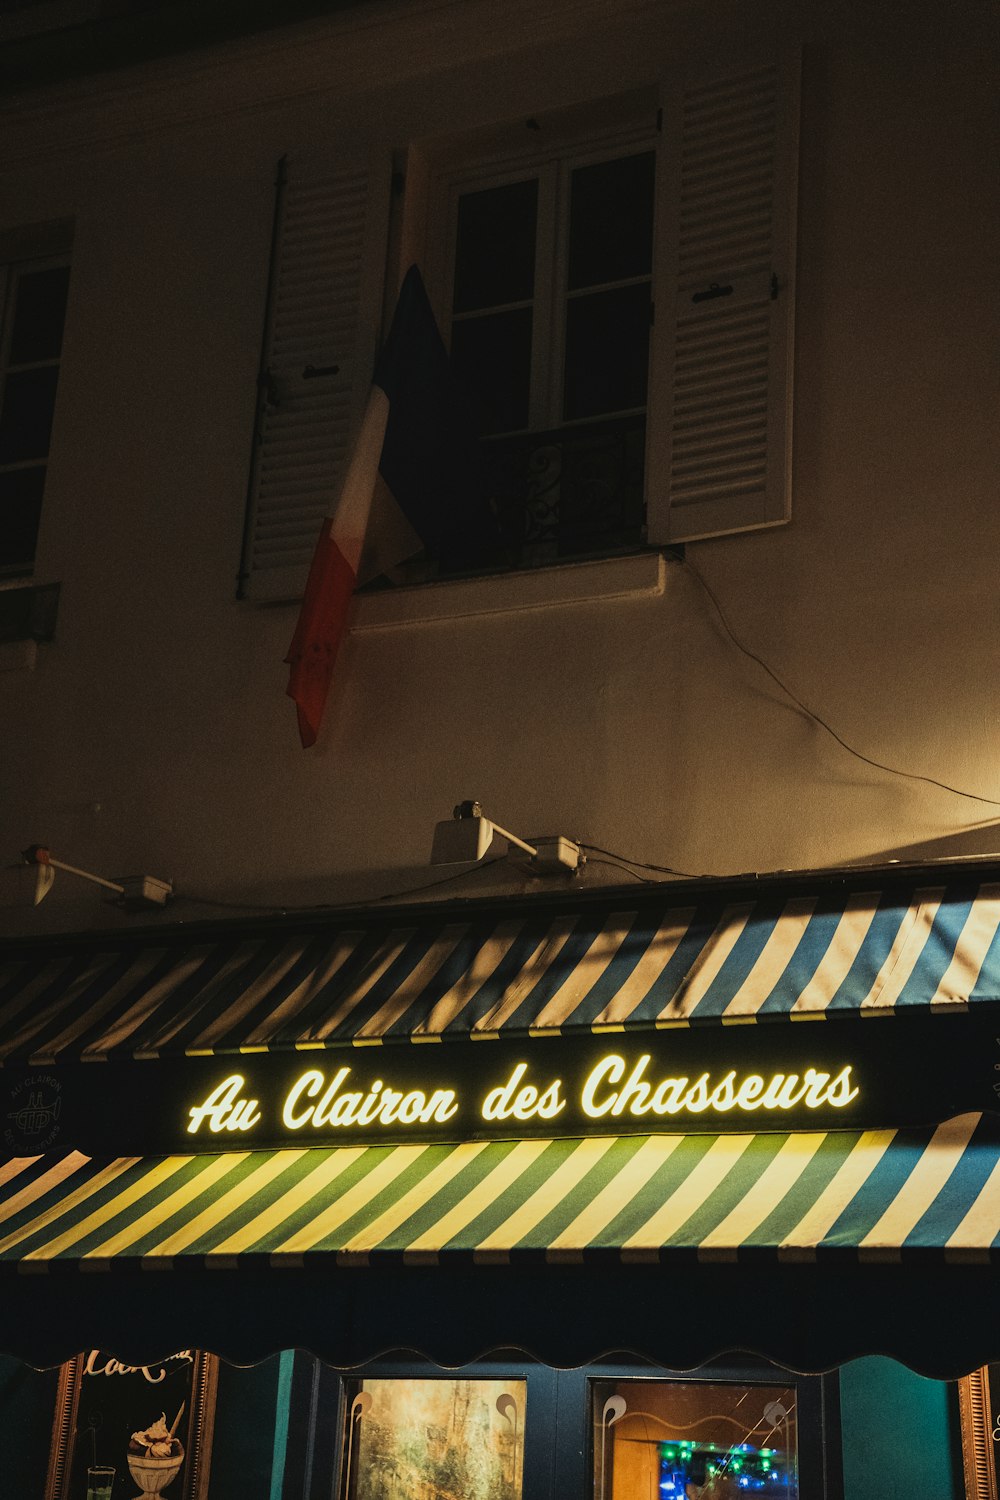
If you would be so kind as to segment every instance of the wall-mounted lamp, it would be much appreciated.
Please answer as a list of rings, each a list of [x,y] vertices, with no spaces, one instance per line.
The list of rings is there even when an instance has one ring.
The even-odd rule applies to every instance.
[[[141,910],[153,907],[163,907],[172,893],[171,883],[148,876],[124,877],[118,882],[106,879],[63,862],[53,857],[48,849],[39,845],[32,845],[21,852],[25,863],[36,867],[34,905],[39,905],[53,885],[56,869],[117,893],[126,910]]]
[[[524,856],[523,863],[535,874],[551,874],[573,872],[579,869],[585,861],[585,856],[576,842],[562,836],[547,836],[527,842],[484,816],[479,801],[467,800],[455,806],[452,819],[438,822],[435,829],[430,861],[431,865],[474,862],[482,859],[490,847],[495,835],[499,835]]]

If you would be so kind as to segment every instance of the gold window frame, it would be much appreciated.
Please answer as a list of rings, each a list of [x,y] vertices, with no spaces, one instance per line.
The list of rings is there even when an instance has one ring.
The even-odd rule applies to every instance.
[[[180,1486],[171,1490],[177,1500],[208,1500],[208,1491],[218,1375],[217,1356],[194,1350],[189,1395],[190,1404],[184,1462]],[[54,1413],[44,1500],[71,1500],[71,1482],[78,1443],[85,1440],[77,1426],[86,1355],[82,1353],[60,1367]]]
[[[1000,1413],[991,1412],[989,1366],[983,1366],[958,1381],[958,1388],[964,1480],[967,1500],[998,1500],[998,1490],[994,1446],[994,1434],[1000,1427]]]

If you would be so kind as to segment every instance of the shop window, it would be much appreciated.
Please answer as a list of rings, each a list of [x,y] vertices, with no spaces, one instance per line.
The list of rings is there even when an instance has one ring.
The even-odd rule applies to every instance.
[[[3,312],[0,327],[0,579],[32,575],[48,462],[59,373],[69,282],[68,247],[49,253],[7,258],[9,251],[44,244],[47,239],[55,245],[67,242],[65,230],[58,226],[52,231],[28,231],[12,236],[0,236],[0,250],[5,262],[0,268],[0,300]]]
[[[522,1500],[526,1381],[516,1379],[441,1378],[373,1378],[350,1384],[345,1407],[343,1500],[399,1500],[411,1496],[455,1496],[467,1500]]]
[[[558,1500],[589,1496],[623,1500],[740,1500],[747,1495],[769,1500],[862,1500],[882,1494],[887,1480],[905,1480],[904,1492],[953,1500],[960,1490],[947,1482],[949,1428],[908,1425],[918,1408],[883,1402],[857,1430],[845,1420],[844,1445],[858,1451],[851,1484],[842,1482],[837,1377],[794,1377],[752,1358],[678,1375],[628,1358],[561,1371],[520,1356],[445,1369],[414,1356],[387,1356],[359,1370],[339,1371],[299,1349],[244,1367],[186,1349],[145,1366],[123,1363],[107,1352],[91,1350],[46,1376],[0,1358],[0,1426],[21,1439],[12,1443],[6,1466],[24,1493],[55,1500],[119,1500],[139,1490],[195,1500],[253,1493],[295,1500]],[[948,1388],[924,1381],[936,1399],[950,1400]],[[896,1366],[904,1383],[920,1379]]]
[[[286,160],[281,176],[240,592],[266,600],[300,595],[322,518],[334,507],[338,482],[366,399],[377,346],[391,309],[382,300],[412,261],[420,266],[483,443],[501,539],[494,560],[495,571],[601,556],[782,523],[789,515],[792,332],[798,64],[791,58],[761,62],[452,138],[419,143],[377,162]],[[461,547],[449,541],[447,564],[426,552],[380,580],[413,584],[463,569]],[[371,526],[390,527],[377,513]]]
[[[631,1500],[638,1495],[656,1495],[661,1500],[736,1500],[744,1496],[762,1500],[799,1500],[797,1393],[795,1384],[641,1380],[593,1382],[594,1500]]]

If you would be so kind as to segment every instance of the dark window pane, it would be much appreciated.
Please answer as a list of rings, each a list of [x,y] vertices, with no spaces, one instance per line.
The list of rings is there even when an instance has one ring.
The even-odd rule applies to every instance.
[[[654,179],[654,152],[649,152],[575,169],[572,174],[571,191],[569,262],[569,286],[570,290],[649,274],[651,267]]]
[[[54,637],[57,618],[60,585],[28,585],[0,590],[0,642],[24,641],[29,639],[51,641]]]
[[[23,274],[19,279],[12,329],[10,360],[13,364],[34,362],[58,357],[61,349],[69,276],[69,267],[58,267]]]
[[[595,555],[632,550],[641,545],[645,515],[643,481],[645,433],[645,415],[632,414],[542,433],[525,433],[494,439],[484,444],[490,488],[510,559],[517,566],[545,565],[567,556]]]
[[[598,423],[564,431],[562,446],[558,542],[560,555],[591,554],[635,547],[641,543],[645,511],[643,492],[645,416],[633,416],[610,423]]]
[[[45,466],[0,473],[0,573],[12,573],[30,571],[33,562],[45,479]]]
[[[0,464],[47,457],[53,415],[59,367],[48,367],[8,374],[4,386],[2,407],[0,411]]]
[[[528,423],[532,325],[532,309],[518,309],[455,322],[452,331],[452,358],[460,379],[467,384],[478,433],[486,435],[523,428]]]
[[[564,417],[566,421],[645,406],[648,359],[650,288],[646,283],[572,299],[567,305]]]
[[[530,299],[533,294],[538,184],[535,179],[464,195],[459,198],[454,297],[454,312],[467,312]]]

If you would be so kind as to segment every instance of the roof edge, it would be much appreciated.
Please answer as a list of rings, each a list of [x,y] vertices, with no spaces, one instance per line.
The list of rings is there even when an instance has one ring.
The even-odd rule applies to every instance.
[[[246,914],[190,921],[165,914],[162,923],[39,934],[24,933],[0,939],[0,959],[43,949],[48,953],[66,949],[177,945],[229,936],[315,930],[332,926],[350,928],[409,926],[445,920],[473,921],[479,915],[518,917],[533,914],[557,915],[603,907],[636,910],[657,906],[684,906],[709,898],[730,903],[841,890],[847,893],[866,890],[972,885],[1000,882],[1000,856],[954,857],[910,864],[893,861],[884,865],[863,864],[662,880],[584,889],[568,885],[552,891],[468,897],[453,896],[445,900],[392,899],[302,907],[251,907]]]

